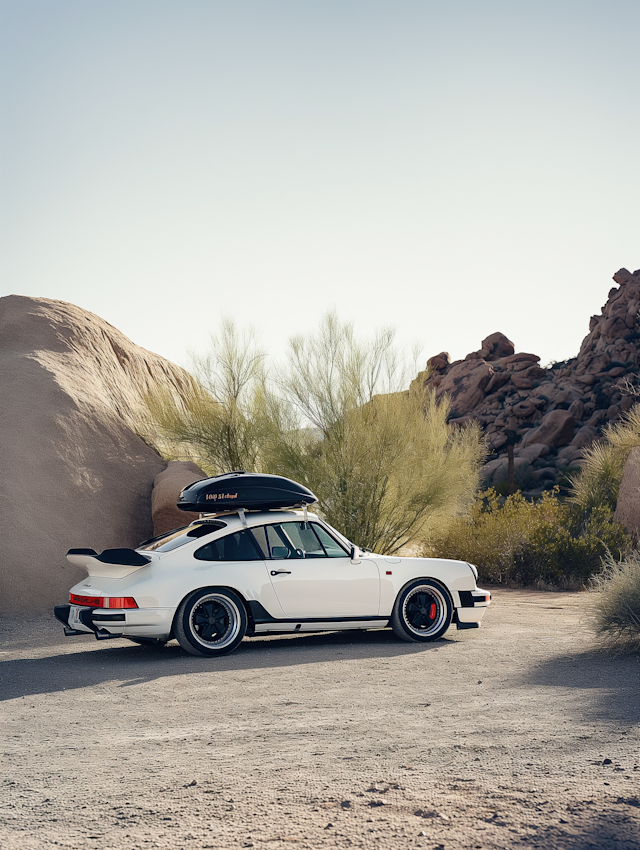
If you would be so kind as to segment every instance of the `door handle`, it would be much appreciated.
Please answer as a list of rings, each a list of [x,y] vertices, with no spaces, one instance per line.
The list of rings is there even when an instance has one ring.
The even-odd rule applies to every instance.
[[[270,572],[271,576],[275,576],[279,574],[291,574],[291,571],[283,570],[271,570]]]

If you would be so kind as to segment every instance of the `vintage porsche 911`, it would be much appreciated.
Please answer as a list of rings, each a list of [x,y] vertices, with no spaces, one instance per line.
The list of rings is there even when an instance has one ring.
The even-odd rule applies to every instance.
[[[419,642],[437,640],[454,621],[458,629],[478,628],[492,595],[476,586],[477,571],[473,565],[454,560],[384,556],[359,548],[308,509],[317,499],[306,487],[281,477],[238,472],[197,481],[183,490],[177,507],[200,515],[191,524],[150,540],[133,549],[108,549],[99,554],[91,549],[70,549],[66,557],[72,564],[85,568],[89,576],[71,589],[69,604],[56,606],[54,612],[68,636],[93,633],[97,639],[127,638],[135,642],[161,645],[173,638],[191,655],[216,656],[234,651],[245,637],[269,634],[384,628],[390,626],[400,639]]]

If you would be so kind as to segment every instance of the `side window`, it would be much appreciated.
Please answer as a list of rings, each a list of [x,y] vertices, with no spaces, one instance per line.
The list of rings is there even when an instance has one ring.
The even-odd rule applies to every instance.
[[[348,555],[347,551],[317,523],[312,523],[311,525],[326,553],[327,557],[344,557]]]
[[[261,560],[263,556],[256,547],[250,534],[246,531],[241,531],[236,533],[230,534],[209,543],[197,550],[194,554],[195,559],[206,561],[246,561]]]
[[[278,526],[269,525],[251,528],[251,532],[259,548],[262,553],[262,557],[266,559],[292,557],[296,556],[289,554],[291,548],[287,544],[286,538],[280,535],[277,531]]]
[[[306,523],[297,521],[256,527],[251,529],[254,540],[261,553],[263,558],[275,560],[285,559],[346,557],[349,553],[319,525],[315,523]]]
[[[270,551],[267,536],[267,527],[263,526],[251,528],[251,532],[258,546],[262,553],[262,557],[266,559],[270,559]]]
[[[313,531],[309,523],[299,522],[287,522],[275,527],[278,531],[284,543],[295,552],[286,556],[292,558],[322,558],[326,557],[325,551]]]

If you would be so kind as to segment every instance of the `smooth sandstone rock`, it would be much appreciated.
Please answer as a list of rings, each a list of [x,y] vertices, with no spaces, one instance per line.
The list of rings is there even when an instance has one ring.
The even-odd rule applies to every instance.
[[[179,510],[176,506],[181,491],[190,484],[206,477],[206,473],[193,462],[177,461],[170,461],[166,469],[156,475],[151,496],[151,508],[154,531],[155,536],[163,534],[173,529],[186,525],[198,516],[197,515]]]
[[[6,615],[51,613],[52,605],[68,601],[69,588],[87,574],[66,562],[65,553],[71,547],[109,548],[134,546],[153,534],[150,505],[153,480],[167,463],[134,432],[146,392],[160,384],[179,392],[186,380],[185,372],[168,361],[137,346],[101,318],[66,302],[12,295],[0,299],[0,445],[2,449],[2,474],[0,478],[0,515],[2,519],[2,543],[0,607]]]

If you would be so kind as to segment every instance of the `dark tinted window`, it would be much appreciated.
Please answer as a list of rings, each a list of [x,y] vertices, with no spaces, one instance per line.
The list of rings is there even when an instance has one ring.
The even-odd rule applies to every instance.
[[[199,537],[206,536],[223,527],[227,524],[220,521],[204,521],[203,523],[189,526],[174,530],[165,534],[147,541],[137,548],[149,551],[156,551],[160,553],[168,552],[190,542]]]
[[[261,560],[262,556],[257,549],[248,531],[241,531],[236,533],[230,534],[209,543],[197,550],[194,554],[195,559],[209,561],[244,561]]]

